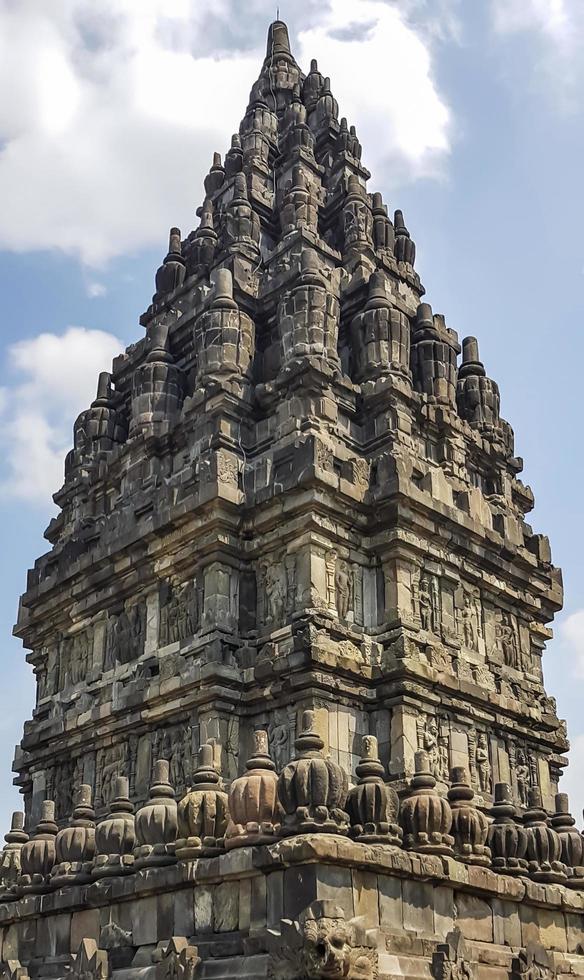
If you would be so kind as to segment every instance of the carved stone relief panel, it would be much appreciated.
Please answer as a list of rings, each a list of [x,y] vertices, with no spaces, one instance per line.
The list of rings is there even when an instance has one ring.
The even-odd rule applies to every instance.
[[[98,750],[96,761],[96,775],[95,798],[96,807],[107,807],[113,798],[116,776],[129,776],[129,745],[127,740]]]
[[[447,782],[449,778],[450,760],[450,739],[449,724],[447,718],[438,718],[432,715],[420,715],[416,720],[418,749],[425,751],[428,755],[430,770],[437,780]]]
[[[104,658],[104,670],[112,669],[116,664],[125,664],[131,662],[143,654],[146,628],[146,605],[144,601],[132,604],[128,604],[116,615],[110,617],[107,625]]]
[[[537,760],[527,746],[509,740],[507,747],[512,783],[517,803],[524,807],[528,805],[529,788],[539,785]]]
[[[267,627],[276,628],[284,624],[287,615],[293,611],[295,605],[296,571],[295,555],[272,555],[260,563],[259,576],[259,585],[257,598],[258,604],[258,621]]]
[[[418,580],[414,582],[413,594],[414,608],[422,629],[440,636],[441,628],[441,605],[440,586],[438,577],[421,570]]]
[[[61,642],[59,653],[59,669],[58,690],[62,691],[73,686],[77,686],[85,681],[88,672],[93,666],[93,630],[90,628],[82,630],[71,636],[64,637]]]
[[[334,579],[334,585],[336,609],[338,616],[341,621],[352,621],[354,618],[354,596],[355,592],[354,588],[353,573],[349,563],[344,559],[337,555],[335,560]]]
[[[268,725],[268,734],[270,753],[278,772],[282,770],[287,763],[292,757],[295,737],[296,713],[293,707],[276,708]]]
[[[478,793],[492,793],[492,776],[488,737],[485,732],[472,729],[468,733],[469,765],[471,784]]]
[[[37,671],[37,692],[39,701],[49,697],[53,696],[57,693],[59,681],[59,647],[56,642],[42,649],[42,660]]]
[[[152,759],[166,759],[169,763],[169,778],[176,794],[183,794],[190,784],[193,766],[192,735],[192,728],[186,721],[179,724],[154,732],[152,738]]]
[[[468,650],[478,654],[483,634],[482,615],[479,590],[466,585],[458,587],[456,595],[456,609],[457,631],[458,637],[463,646]]]
[[[160,599],[160,625],[159,640],[160,646],[183,641],[194,634],[200,625],[200,616],[199,595],[196,581],[192,580],[181,584],[167,582],[162,584]]]
[[[68,818],[72,811],[74,792],[84,781],[84,761],[82,757],[60,760],[47,770],[45,795],[47,799],[54,799],[56,819],[60,821]]]

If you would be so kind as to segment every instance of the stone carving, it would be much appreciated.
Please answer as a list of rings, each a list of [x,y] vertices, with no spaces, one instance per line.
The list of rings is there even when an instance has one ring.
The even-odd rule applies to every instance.
[[[133,850],[135,842],[135,831],[134,808],[128,796],[129,788],[127,777],[120,776],[115,779],[114,795],[107,816],[97,823],[95,836],[96,852],[91,873],[94,878],[107,877],[118,874],[132,873],[134,864]]]
[[[275,839],[281,816],[281,810],[278,798],[278,778],[275,771],[275,766],[268,753],[268,734],[265,730],[254,731],[254,751],[251,757],[246,763],[246,772],[231,783],[229,794],[229,822],[225,836],[225,844],[226,848],[262,843],[269,843]]]
[[[467,589],[463,589],[462,607],[460,610],[460,629],[462,641],[467,648],[474,651],[478,650],[479,640],[481,633],[481,623],[478,602],[478,597]]]
[[[72,957],[72,962],[70,970],[70,975],[77,980],[107,980],[109,972],[107,951],[99,948],[94,940],[90,938],[84,938],[81,942],[76,955]]]
[[[351,836],[365,843],[387,843],[401,846],[403,835],[398,823],[399,799],[396,790],[384,782],[384,769],[378,757],[378,739],[372,735],[364,735],[362,739],[362,757],[356,768],[358,784],[349,790],[346,807],[351,823]]]
[[[104,670],[112,669],[116,664],[127,664],[138,658],[143,652],[145,634],[146,612],[145,603],[140,602],[122,610],[117,616],[110,618],[107,629],[104,662]]]
[[[282,919],[280,935],[273,937],[273,950],[268,965],[268,977],[272,980],[353,980],[378,980],[378,956],[376,950],[359,944],[358,928],[346,920],[344,911],[332,901],[321,900],[314,902],[299,915],[297,923]]]
[[[420,715],[416,721],[418,740],[418,748],[427,754],[430,770],[437,779],[443,782],[448,781],[449,771],[449,742],[448,733],[445,728],[446,722],[440,722],[433,716],[424,716]]]
[[[410,344],[410,330],[407,317],[392,305],[387,278],[384,272],[379,271],[372,274],[369,281],[367,302],[364,310],[353,319],[351,327],[357,381],[376,380],[395,372],[406,374],[409,370]]]
[[[471,785],[477,790],[482,793],[490,793],[492,786],[488,739],[485,732],[477,732],[472,728],[468,733],[469,759],[469,764],[471,779]]]
[[[532,767],[530,765],[530,759],[526,750],[520,746],[515,747],[514,743],[509,743],[509,759],[511,772],[514,773],[516,782],[518,799],[521,805],[525,807],[529,805],[529,791],[533,783]]]
[[[233,295],[233,276],[229,269],[216,269],[213,273],[214,285],[205,309],[196,320],[194,333],[197,362],[195,382],[199,389],[211,383],[230,380],[241,385],[246,381],[250,372],[255,343],[255,325],[253,320],[240,309]]]
[[[267,625],[276,626],[281,624],[284,618],[287,592],[285,567],[279,562],[275,560],[273,562],[267,563],[263,566],[263,575],[265,598],[265,611],[264,620]]]
[[[419,617],[422,629],[436,634],[440,633],[441,620],[440,607],[440,593],[438,579],[434,576],[423,573],[420,578],[418,590],[418,599]]]
[[[494,801],[491,813],[493,820],[488,829],[487,844],[491,852],[493,869],[506,874],[514,875],[525,874],[527,870],[527,834],[525,829],[518,819],[517,811],[512,799],[511,789],[508,784],[500,782],[495,784],[494,791]]]
[[[500,396],[498,385],[491,379],[487,377],[484,366],[480,359],[478,341],[473,337],[463,338],[462,347],[462,362],[458,371],[457,394],[457,406],[460,416],[474,426],[493,425],[499,423]]]
[[[116,778],[120,775],[127,775],[129,766],[128,757],[128,742],[121,742],[115,745],[99,750],[97,759],[96,794],[96,802],[101,806],[106,806],[113,800]]]
[[[556,810],[551,819],[551,824],[560,837],[561,847],[560,859],[566,869],[569,885],[581,888],[584,884],[584,839],[581,833],[575,827],[575,820],[570,813],[568,795],[564,793],[558,793],[555,797]]]
[[[143,867],[171,864],[175,861],[175,845],[178,826],[177,817],[177,805],[172,787],[169,781],[169,763],[165,760],[159,760],[154,764],[153,775],[149,800],[137,811],[135,820],[136,834],[136,845],[134,849],[135,866],[138,870]]]
[[[343,220],[344,242],[345,248],[352,246],[372,246],[373,215],[365,190],[355,175],[349,178],[348,192],[343,213]]]
[[[269,753],[275,764],[276,771],[280,772],[290,759],[291,747],[293,743],[294,713],[288,709],[276,709],[268,727]]]
[[[296,757],[281,771],[278,782],[278,793],[284,812],[280,833],[284,836],[301,833],[324,832],[347,834],[349,819],[344,807],[348,790],[348,779],[345,771],[330,759],[325,759],[323,755],[324,742],[314,729],[314,711],[304,711],[301,730],[295,741]]]
[[[526,945],[525,950],[521,950],[512,962],[511,980],[555,980],[557,973],[551,956],[540,944],[529,941]]]
[[[178,838],[176,842],[176,855],[179,860],[188,860],[200,855],[211,856],[217,854],[222,850],[228,818],[228,797],[222,786],[221,780],[214,763],[214,744],[204,744],[199,751],[199,764],[193,775],[193,786],[186,796],[180,800],[177,811],[178,829]]]
[[[172,937],[168,943],[163,945],[163,949],[156,949],[151,959],[156,966],[155,980],[194,980],[200,960],[197,947],[190,945],[186,937]]]
[[[517,670],[522,670],[522,660],[516,626],[512,615],[504,612],[500,612],[498,621],[495,628],[495,633],[497,646],[503,656],[504,661],[507,666]]]
[[[42,803],[40,820],[31,839],[23,844],[21,851],[21,874],[17,882],[18,891],[24,894],[31,893],[40,893],[50,890],[49,876],[56,859],[56,851],[55,840],[58,830],[55,820],[55,806],[53,801],[46,800]]]
[[[408,849],[424,852],[442,854],[452,854],[453,839],[450,833],[452,818],[451,808],[447,800],[437,794],[436,781],[430,771],[427,753],[419,750],[415,755],[416,770],[410,784],[409,792],[401,802],[401,821],[404,832],[404,846]]]
[[[548,822],[547,814],[542,805],[541,790],[537,787],[531,787],[529,791],[528,808],[524,815],[524,823],[527,835],[527,850],[526,854],[529,873],[534,880],[544,882],[564,882],[566,878],[566,869],[561,861],[562,849],[561,841],[558,833]]]
[[[92,665],[93,635],[92,630],[83,630],[71,637],[65,638],[61,644],[58,690],[65,690],[71,686],[75,686],[86,680],[87,674]]]
[[[166,759],[169,763],[169,779],[177,794],[181,794],[186,791],[192,769],[192,730],[189,724],[180,724],[175,726],[158,731],[154,734],[153,747],[153,755]]]
[[[59,830],[56,839],[56,862],[51,873],[53,884],[59,887],[64,884],[88,882],[91,878],[91,866],[95,853],[95,815],[92,805],[90,785],[82,784],[79,789],[76,803],[69,826]]]
[[[438,945],[437,949],[432,958],[432,973],[435,980],[473,980],[474,974],[473,967],[469,961],[465,942],[461,930],[457,927],[446,936],[446,942]]]
[[[452,825],[451,832],[454,839],[454,854],[463,863],[488,866],[490,862],[490,852],[486,843],[489,826],[488,818],[478,809],[474,800],[474,793],[468,781],[468,777],[464,767],[453,767],[451,774],[451,786],[447,793],[452,812]]]
[[[7,901],[9,896],[16,898],[14,886],[21,871],[21,853],[22,847],[29,839],[28,834],[23,830],[24,824],[24,813],[17,811],[12,814],[11,829],[5,836],[6,843],[0,855],[0,897],[2,901]]]
[[[350,612],[353,610],[353,581],[350,568],[347,562],[337,557],[334,575],[336,604],[339,619],[346,621]]]
[[[161,593],[160,624],[160,645],[164,646],[171,643],[182,642],[196,632],[199,623],[198,595],[196,582],[192,581],[175,586],[165,584]]]

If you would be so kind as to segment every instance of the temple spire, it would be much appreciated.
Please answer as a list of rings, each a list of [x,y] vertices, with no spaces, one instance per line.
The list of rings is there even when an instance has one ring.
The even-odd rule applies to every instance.
[[[288,27],[283,21],[277,19],[270,24],[268,31],[266,54],[266,60],[270,60],[275,57],[292,57],[289,38]]]

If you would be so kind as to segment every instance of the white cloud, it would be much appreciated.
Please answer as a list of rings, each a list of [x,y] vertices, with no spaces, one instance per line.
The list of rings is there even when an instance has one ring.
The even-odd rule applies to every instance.
[[[263,60],[264,30],[274,11],[268,0],[251,1],[244,14],[229,0],[100,0],[53,0],[49,5],[33,0],[0,0],[0,88],[12,94],[0,107],[0,246],[11,250],[60,249],[96,267],[115,256],[156,244],[164,250],[166,228],[175,223],[187,230],[195,224],[194,211],[201,202],[203,178],[215,149],[225,150],[245,108],[247,94]],[[305,26],[299,54],[306,68],[310,57],[318,57],[347,113],[366,142],[367,160],[375,167],[392,160],[402,178],[433,174],[449,148],[449,113],[432,80],[430,41],[415,22],[406,19],[419,0],[403,9],[373,0],[330,0],[330,5],[306,3],[306,12],[289,12]],[[348,24],[363,28],[368,22],[375,25],[374,33],[350,42],[333,37],[334,30]],[[239,35],[249,38],[252,27],[258,47],[238,50]]]
[[[373,0],[334,0],[328,13],[323,16],[322,23],[300,34],[302,62],[318,54],[319,68],[330,77],[332,90],[338,100],[341,114],[347,116],[355,126],[364,148],[364,162],[372,171],[374,182],[388,184],[401,180],[436,175],[449,151],[451,121],[449,109],[437,90],[432,74],[431,52],[429,46],[404,18],[399,9]],[[344,25],[343,33],[339,32],[339,25]]]
[[[570,28],[570,17],[566,0],[492,0],[494,27],[499,33],[516,33],[526,31],[540,31],[558,40],[565,37]]]
[[[88,296],[91,298],[100,298],[106,295],[107,289],[105,285],[97,281],[89,281],[86,287]]]
[[[559,638],[562,645],[567,651],[571,666],[575,675],[584,679],[584,609],[575,612],[566,617],[562,622],[559,628]]]
[[[123,348],[121,341],[107,332],[72,326],[62,334],[44,333],[8,347],[5,375],[11,371],[16,379],[13,386],[0,389],[0,448],[5,468],[0,485],[0,495],[46,505],[62,482],[64,457],[72,444],[72,424],[75,418],[95,398],[98,371],[110,369],[112,360]]]

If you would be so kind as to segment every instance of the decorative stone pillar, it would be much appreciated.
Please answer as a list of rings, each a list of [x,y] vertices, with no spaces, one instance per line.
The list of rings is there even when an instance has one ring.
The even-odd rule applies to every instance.
[[[447,329],[442,315],[433,315],[431,306],[427,303],[422,303],[418,307],[412,335],[412,364],[414,381],[416,389],[424,394],[432,396],[438,401],[454,406],[457,380],[457,355],[460,349],[456,335],[452,330]]]
[[[185,278],[186,271],[185,262],[182,256],[181,235],[180,229],[172,227],[169,234],[169,247],[168,252],[156,274],[155,281],[156,291],[153,297],[153,303],[157,304],[181,285]]]
[[[541,790],[537,787],[530,787],[528,794],[528,807],[524,815],[524,822],[527,835],[527,857],[529,874],[535,881],[564,883],[566,879],[566,868],[561,861],[562,847],[559,835],[554,828],[549,825],[548,816],[542,805]]]
[[[499,389],[496,383],[486,376],[484,365],[480,360],[478,341],[473,337],[467,337],[462,340],[462,363],[458,371],[458,376],[456,397],[458,412],[460,416],[472,425],[478,425],[483,424],[494,425],[499,422],[500,399]]]
[[[301,253],[301,266],[299,274],[290,290],[284,293],[278,307],[278,321],[280,337],[282,372],[290,367],[292,362],[308,355],[316,355],[324,358],[333,365],[338,366],[337,344],[340,310],[338,301],[323,273],[319,257],[314,249],[304,248]]]
[[[50,880],[50,874],[56,859],[56,850],[55,841],[58,829],[55,819],[55,801],[45,800],[41,808],[41,818],[31,839],[23,845],[21,852],[21,875],[17,883],[18,891],[23,894],[34,893],[42,893],[50,890],[53,886]]]
[[[428,853],[452,855],[454,839],[450,834],[452,814],[448,801],[439,795],[436,789],[436,778],[430,773],[428,755],[424,750],[415,753],[415,773],[411,781],[409,794],[401,801],[401,820],[404,833],[404,845],[407,849]]]
[[[5,836],[6,843],[0,856],[0,898],[3,902],[18,898],[13,888],[21,871],[21,851],[23,846],[29,839],[28,834],[23,830],[24,824],[24,813],[17,811],[12,814],[11,829]]]
[[[551,820],[551,824],[560,837],[561,847],[561,861],[565,865],[568,878],[568,886],[579,888],[584,888],[584,838],[575,826],[575,821],[569,810],[569,802],[568,795],[564,793],[558,793],[555,797],[556,811]]]
[[[467,772],[464,767],[454,767],[451,771],[451,786],[447,794],[452,812],[452,834],[454,838],[454,856],[466,864],[482,865],[486,866],[490,865],[490,852],[486,843],[489,826],[487,818],[477,807],[474,801],[474,792],[470,785]]]
[[[133,379],[131,405],[130,437],[141,431],[147,434],[164,432],[176,418],[181,409],[183,398],[183,381],[182,372],[175,364],[169,349],[170,321],[166,319],[155,322],[149,330],[150,351],[145,362],[136,369]]]
[[[135,826],[134,809],[129,797],[129,782],[127,777],[121,776],[116,778],[115,787],[115,797],[111,803],[108,815],[96,825],[96,853],[93,864],[92,877],[98,878],[131,873],[134,869],[134,861],[133,850],[135,842]]]
[[[274,842],[280,821],[281,811],[278,799],[278,779],[273,762],[268,753],[268,731],[260,730],[253,733],[255,750],[252,756],[246,763],[246,772],[232,782],[229,793],[229,812],[230,818],[226,833],[225,844],[226,848]]]
[[[199,749],[199,765],[193,775],[193,787],[178,804],[178,838],[176,844],[176,858],[183,861],[201,856],[214,856],[222,851],[228,816],[228,794],[223,790],[220,776],[214,765],[214,745],[206,744]]]
[[[177,805],[172,787],[169,781],[169,762],[165,760],[155,761],[149,800],[136,814],[136,846],[134,850],[135,866],[137,870],[143,867],[168,865],[176,862],[175,847],[177,831]]]
[[[349,790],[346,807],[351,821],[351,836],[365,843],[385,843],[401,846],[403,834],[398,822],[399,798],[394,788],[384,782],[384,769],[378,757],[378,739],[372,735],[364,735],[362,739],[362,757],[356,768],[358,784]]]
[[[487,837],[487,844],[491,852],[493,870],[511,875],[520,875],[527,873],[527,862],[526,858],[527,844],[527,832],[517,818],[517,810],[512,797],[512,791],[510,785],[504,782],[497,782],[494,788],[494,803],[491,809],[493,820],[489,827]]]
[[[83,783],[78,791],[76,804],[71,819],[70,825],[59,831],[56,838],[56,863],[51,873],[53,884],[57,886],[74,883],[85,883],[91,880],[91,867],[95,852],[95,814],[92,804],[92,787]]]
[[[348,788],[348,778],[344,769],[323,755],[324,742],[314,729],[314,711],[303,712],[301,730],[295,742],[296,756],[281,772],[278,782],[278,794],[285,813],[280,830],[282,836],[306,833],[322,833],[347,834],[350,819],[344,809]]]

